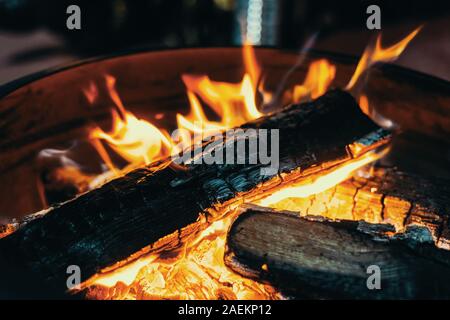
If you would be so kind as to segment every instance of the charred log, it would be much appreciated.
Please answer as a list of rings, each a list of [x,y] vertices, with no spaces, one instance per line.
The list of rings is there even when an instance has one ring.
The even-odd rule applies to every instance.
[[[412,225],[420,225],[428,228],[435,243],[438,247],[450,250],[450,235],[448,218],[450,213],[448,206],[450,202],[450,184],[448,179],[429,177],[412,173],[400,171],[394,168],[374,167],[369,178],[356,175],[350,179],[324,192],[305,198],[288,198],[269,206],[281,210],[295,211],[300,215],[320,215],[331,219],[362,220],[374,223],[387,223],[393,225],[398,232]]]
[[[228,236],[228,252],[225,260],[227,265],[237,272],[247,277],[270,283],[290,297],[301,298],[399,299],[436,298],[450,298],[450,252],[435,247],[426,228],[411,228],[405,233],[389,237],[388,233],[394,231],[393,226],[384,224],[372,224],[348,220],[332,221],[322,217],[311,217],[301,218],[295,213],[252,206],[239,216],[231,227]],[[370,279],[371,275],[378,276],[379,282],[374,278]]]
[[[249,164],[248,160],[252,155],[247,152],[245,164],[209,165],[203,163],[190,165],[183,170],[173,169],[171,158],[133,171],[75,199],[55,207],[42,217],[29,222],[14,233],[0,240],[0,253],[4,260],[22,270],[30,271],[62,292],[66,290],[67,266],[79,265],[83,281],[91,276],[142,249],[146,251],[159,249],[165,243],[174,243],[166,239],[182,239],[185,232],[190,232],[201,224],[196,223],[202,218],[213,219],[246,200],[252,200],[263,196],[281,185],[338,165],[386,143],[390,137],[362,113],[354,99],[346,92],[335,90],[312,102],[291,106],[277,113],[269,115],[247,124],[241,128],[270,129],[280,129],[280,166],[279,171],[269,175],[261,175],[261,164]]]

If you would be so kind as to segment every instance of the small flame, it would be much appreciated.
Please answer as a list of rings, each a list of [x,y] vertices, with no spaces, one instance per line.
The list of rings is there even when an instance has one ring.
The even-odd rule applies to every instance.
[[[370,115],[370,108],[368,99],[366,95],[362,94],[359,99],[359,104],[361,109],[366,115]]]
[[[410,42],[418,33],[421,30],[422,26],[420,26],[412,32],[399,42],[390,47],[386,48],[382,48],[381,41],[381,33],[377,38],[376,42],[375,47],[368,46],[362,56],[351,79],[346,88],[348,90],[354,87],[358,80],[364,72],[366,70],[375,64],[379,62],[388,62],[393,61],[398,58]]]
[[[107,133],[99,127],[94,128],[90,133],[90,139],[101,139],[107,142],[109,146],[126,160],[131,163],[142,164],[148,164],[157,159],[165,155],[169,154],[172,144],[163,133],[163,132],[146,120],[139,119],[130,112],[126,110],[115,88],[115,78],[108,75],[106,77],[106,84],[108,92],[114,103],[115,109],[112,110],[113,127],[111,132]],[[112,169],[116,169],[106,151],[97,141],[93,143],[105,163]]]
[[[293,90],[293,102],[297,103],[311,98],[314,99],[324,94],[327,90],[331,83],[334,79],[336,71],[336,67],[325,59],[321,59],[311,63],[309,67],[307,75],[303,84],[301,85],[296,85]]]
[[[159,129],[147,121],[139,119],[130,112],[125,110],[123,120],[115,110],[113,110],[113,128],[111,132],[107,133],[98,127],[91,131],[91,138],[103,139],[119,154],[124,158],[131,163],[143,163],[148,164],[167,153],[163,151],[165,146],[169,151],[171,147],[171,143],[167,138]],[[106,163],[111,162],[103,157]]]
[[[376,123],[381,127],[390,130],[394,130],[397,126],[397,124],[382,115],[374,108],[369,104],[369,100],[366,94],[361,94],[359,98],[359,104],[362,111],[367,115]]]
[[[260,79],[261,75],[261,70],[257,62],[257,61],[253,47],[249,42],[245,42],[243,46],[243,56],[244,64],[247,74],[251,81],[253,90],[256,91],[257,89],[257,85]]]

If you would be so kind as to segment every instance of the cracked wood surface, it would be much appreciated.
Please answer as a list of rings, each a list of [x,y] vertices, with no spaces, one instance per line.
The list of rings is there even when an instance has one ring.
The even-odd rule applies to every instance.
[[[333,219],[362,220],[375,223],[390,223],[399,231],[410,225],[419,225],[428,227],[437,246],[450,251],[450,239],[449,222],[450,184],[448,179],[430,178],[415,174],[402,172],[392,168],[375,167],[372,172],[372,176],[368,178],[356,176],[324,192],[305,198],[291,198],[285,199],[273,206],[277,209],[295,211],[303,215],[321,215]]]
[[[345,220],[335,221],[315,216],[299,217],[297,213],[253,206],[247,206],[232,225],[228,234],[227,244],[228,248],[225,259],[227,266],[244,276],[270,283],[290,298],[413,299],[450,299],[450,251],[435,248],[427,228],[409,227],[406,233],[389,235],[394,230],[391,225],[377,224]],[[369,276],[373,275],[374,271],[368,272],[368,267],[379,270],[381,290],[369,290],[367,285]],[[371,278],[369,284],[377,283]]]
[[[52,209],[41,218],[33,220],[12,234],[0,240],[0,256],[23,272],[31,272],[61,292],[66,290],[67,266],[74,264],[81,267],[83,281],[105,268],[125,259],[143,248],[147,251],[159,249],[151,245],[162,238],[167,243],[173,243],[170,239],[201,225],[196,223],[203,215],[210,219],[242,203],[265,195],[280,186],[343,163],[355,157],[347,146],[358,141],[365,152],[389,141],[388,135],[362,113],[354,99],[346,92],[335,90],[312,102],[296,105],[246,124],[241,128],[253,128],[280,129],[280,171],[270,176],[261,176],[261,165],[214,165],[198,164],[189,166],[186,170],[174,170],[169,159],[135,170],[100,187]],[[376,136],[373,140],[366,138]]]

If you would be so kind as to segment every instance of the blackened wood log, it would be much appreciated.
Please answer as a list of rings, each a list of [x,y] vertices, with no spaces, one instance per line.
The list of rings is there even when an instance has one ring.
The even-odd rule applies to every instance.
[[[408,172],[402,172],[395,168],[375,166],[368,177],[356,175],[338,185],[323,192],[304,198],[288,198],[271,205],[267,200],[260,204],[282,210],[294,211],[302,215],[318,215],[333,219],[362,220],[374,223],[388,223],[393,225],[397,231],[403,231],[407,226],[416,225],[423,226],[428,228],[436,245],[442,249],[450,250],[450,233],[448,216],[450,216],[450,179],[429,177]]]
[[[384,224],[373,224],[346,220],[332,221],[322,217],[300,217],[295,213],[252,206],[247,208],[234,222],[228,234],[227,245],[226,264],[235,271],[247,277],[270,283],[292,298],[373,299],[448,299],[450,295],[450,252],[435,247],[426,228],[410,228],[407,233],[389,237],[388,233],[393,231],[393,226]],[[380,283],[374,278],[379,275]]]
[[[83,281],[93,275],[141,250],[137,255],[167,245],[174,246],[182,239],[184,232],[192,232],[195,228],[206,224],[196,223],[203,217],[210,219],[226,214],[226,210],[236,206],[246,200],[253,200],[265,195],[281,185],[298,180],[322,170],[330,169],[389,141],[389,135],[378,127],[362,113],[352,96],[343,91],[335,90],[312,102],[292,106],[275,114],[269,115],[242,126],[242,128],[253,128],[280,129],[280,167],[278,172],[265,176],[261,175],[261,164],[248,164],[250,155],[246,154],[246,165],[214,165],[200,164],[190,165],[184,170],[173,169],[169,159],[135,170],[98,188],[54,208],[41,218],[33,220],[12,234],[0,240],[0,255],[19,269],[30,271],[62,291],[66,291],[67,266],[79,265]]]

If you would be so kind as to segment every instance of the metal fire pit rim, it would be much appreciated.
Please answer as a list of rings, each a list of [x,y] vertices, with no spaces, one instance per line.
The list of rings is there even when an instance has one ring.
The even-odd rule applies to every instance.
[[[6,83],[0,86],[0,100],[18,89],[35,81],[40,80],[58,73],[62,72],[84,65],[121,57],[145,53],[170,51],[193,50],[218,49],[239,49],[243,46],[237,46],[183,47],[175,47],[171,48],[163,47],[150,47],[146,46],[137,48],[121,50],[108,54],[91,57],[73,61],[38,71],[24,76]],[[397,65],[387,63],[377,67],[383,71],[396,74],[402,74],[406,76],[427,81],[443,88],[450,88],[450,81],[428,74],[422,72]],[[359,56],[350,55],[341,53],[323,50],[312,50],[305,51],[306,54],[317,57],[326,58],[345,64],[356,64],[359,60]],[[294,53],[298,54],[302,51],[273,46],[254,46],[259,50],[278,50],[287,53]]]

